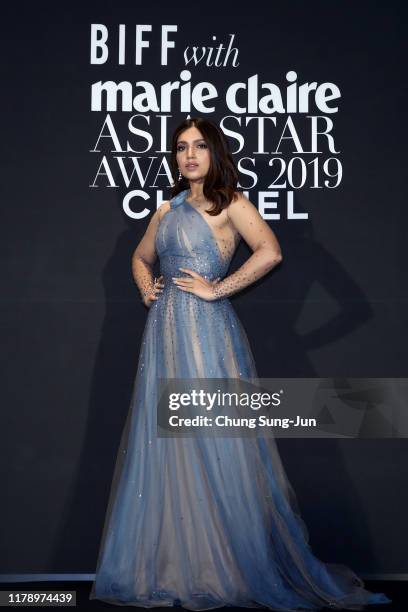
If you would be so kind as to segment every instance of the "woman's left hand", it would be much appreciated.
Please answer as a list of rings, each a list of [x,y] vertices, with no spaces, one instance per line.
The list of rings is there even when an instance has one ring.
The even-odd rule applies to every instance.
[[[192,293],[205,300],[210,301],[214,300],[215,296],[213,290],[215,284],[219,282],[220,278],[219,277],[213,281],[209,281],[196,272],[192,270],[184,268],[178,268],[183,272],[190,275],[190,277],[172,277],[173,282],[180,290]]]

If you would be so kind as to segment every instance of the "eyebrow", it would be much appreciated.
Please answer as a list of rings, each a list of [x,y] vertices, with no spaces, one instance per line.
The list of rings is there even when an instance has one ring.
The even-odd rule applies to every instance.
[[[199,139],[197,139],[191,142],[194,142],[192,143],[196,142],[205,141],[204,137]],[[187,142],[188,141],[180,140],[176,143],[178,144],[182,144],[180,143],[186,144]]]

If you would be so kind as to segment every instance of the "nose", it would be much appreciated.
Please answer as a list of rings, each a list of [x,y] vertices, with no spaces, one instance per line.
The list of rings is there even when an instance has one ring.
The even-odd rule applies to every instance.
[[[194,155],[193,154],[194,150],[193,146],[187,148],[187,158],[194,157],[196,156]]]

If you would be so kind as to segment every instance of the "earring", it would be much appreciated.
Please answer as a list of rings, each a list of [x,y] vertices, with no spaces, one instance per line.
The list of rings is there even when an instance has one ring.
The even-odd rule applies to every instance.
[[[179,167],[179,175],[178,180],[179,182],[182,178],[182,175]]]

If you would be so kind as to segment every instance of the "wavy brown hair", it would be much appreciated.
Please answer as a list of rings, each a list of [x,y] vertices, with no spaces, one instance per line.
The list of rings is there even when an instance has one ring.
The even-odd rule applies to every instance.
[[[193,117],[183,121],[175,130],[172,137],[170,167],[174,185],[171,192],[171,199],[190,186],[187,178],[183,176],[179,179],[178,165],[176,160],[178,136],[190,127],[196,127],[201,133],[210,151],[210,166],[203,185],[203,196],[212,203],[212,208],[206,211],[211,215],[216,216],[233,201],[237,198],[235,194],[239,177],[237,169],[229,148],[225,135],[217,125],[207,119],[199,117]]]

